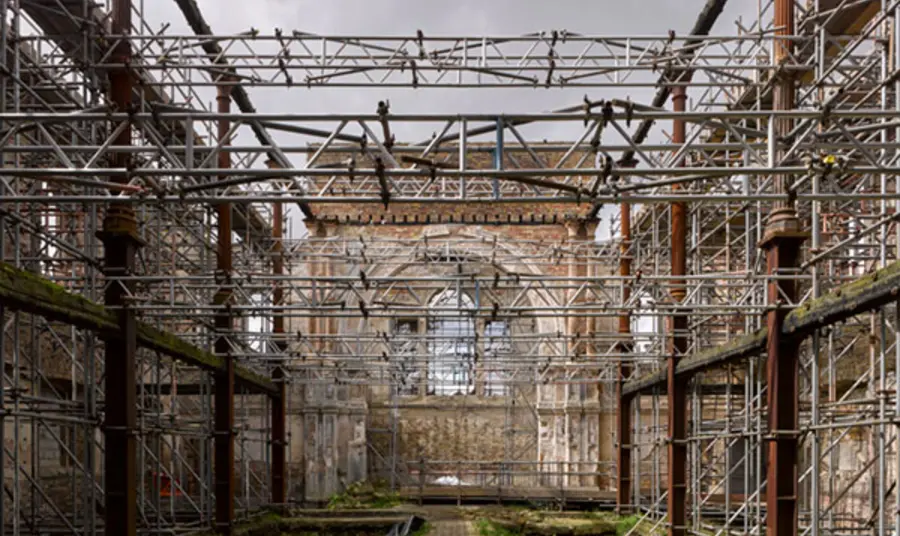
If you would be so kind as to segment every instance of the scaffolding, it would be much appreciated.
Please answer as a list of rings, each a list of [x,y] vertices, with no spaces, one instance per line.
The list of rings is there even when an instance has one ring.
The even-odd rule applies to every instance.
[[[5,368],[0,390],[1,535],[226,532],[265,506],[321,501],[350,482],[378,476],[409,497],[604,502],[641,518],[637,528],[683,533],[896,534],[900,528],[898,430],[900,187],[900,0],[767,0],[731,34],[713,32],[725,0],[706,1],[688,34],[625,36],[546,31],[519,36],[321,35],[297,30],[265,29],[224,36],[209,28],[194,0],[174,0],[194,33],[179,36],[151,27],[140,1],[17,0],[0,2],[0,348]],[[373,99],[372,113],[259,113],[251,98],[339,89],[404,88],[422,91],[548,89],[588,94],[549,111],[524,113],[402,112],[402,105]],[[405,415],[437,408],[457,416],[497,414],[499,446],[444,457],[407,441]],[[442,440],[449,445],[477,441],[489,426],[476,420]],[[541,139],[551,127],[572,133],[565,142]],[[377,227],[425,229],[422,233],[371,233]],[[397,140],[397,133],[430,131],[431,138]],[[501,229],[533,229],[512,241]],[[344,468],[319,461],[337,458],[356,460]]]

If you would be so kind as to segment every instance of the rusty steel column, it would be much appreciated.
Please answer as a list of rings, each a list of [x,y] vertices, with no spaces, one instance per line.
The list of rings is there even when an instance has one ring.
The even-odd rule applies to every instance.
[[[793,281],[770,279],[767,286],[767,351],[768,459],[766,495],[768,536],[793,536],[797,534],[798,522],[797,498],[798,484],[799,341],[782,339],[781,326],[788,311],[779,307],[786,300],[792,303],[796,300],[797,288]],[[761,247],[766,250],[768,276],[789,275],[799,267],[800,250],[804,237],[792,201],[778,202],[769,217]],[[793,110],[795,106],[795,73],[780,69],[776,74],[773,99],[773,111]],[[794,0],[775,0],[775,37],[793,36],[795,32]],[[783,157],[784,138],[793,129],[793,121],[788,118],[773,118],[774,144],[773,164],[778,165]],[[781,66],[790,62],[794,47],[792,40],[780,39],[775,42],[775,66]],[[787,193],[788,176],[776,175],[774,179],[774,193]]]
[[[793,0],[774,0],[775,50],[775,65],[777,70],[775,74],[775,84],[773,90],[773,111],[780,111],[793,110],[795,106],[795,87],[794,72],[789,70],[782,70],[777,68],[790,62],[794,50],[793,41],[783,38],[793,36],[795,29],[794,4]],[[776,139],[787,135],[793,127],[793,121],[789,118],[779,118],[774,120]],[[777,175],[774,182],[776,193],[786,193],[788,176]],[[779,203],[778,208],[794,214],[794,209],[790,203]]]
[[[230,337],[233,330],[232,292],[232,207],[230,203],[224,202],[216,205],[218,221],[217,240],[217,261],[216,276],[220,285],[214,297],[214,304],[222,308],[216,310],[214,321],[216,336],[213,350],[224,360],[224,368],[215,372],[214,419],[215,434],[214,455],[214,485],[216,501],[215,526],[218,533],[231,535],[233,530],[235,485],[234,474],[234,398],[235,391],[234,370],[234,359],[232,355]],[[226,114],[230,112],[230,96],[232,88],[228,79],[224,77],[217,88],[217,112]],[[228,145],[229,119],[218,119],[218,138],[221,148]],[[229,152],[221,151],[218,155],[218,167],[222,169],[229,168],[231,164]]]
[[[616,510],[620,515],[632,512],[632,414],[632,396],[623,396],[623,387],[631,373],[632,365],[624,361],[624,355],[632,351],[633,344],[631,340],[630,313],[626,309],[618,317],[619,349],[623,355],[618,362],[618,379],[616,387],[617,412],[616,416],[617,438],[617,477]],[[621,237],[619,267],[619,274],[623,278],[622,301],[623,307],[629,301],[631,294],[631,284],[630,280],[632,263],[631,250],[631,211],[629,203],[620,203],[621,223]]]
[[[272,502],[280,505],[286,502],[285,476],[286,460],[285,450],[286,446],[286,390],[284,370],[277,364],[272,373],[273,382],[278,386],[279,396],[271,399],[272,415],[272,463],[271,468]],[[273,305],[278,308],[284,304],[283,282],[277,278],[284,275],[283,238],[283,202],[273,203],[273,226],[272,230],[273,244],[272,251],[273,255],[272,270],[276,277],[273,293]],[[285,332],[283,311],[275,310],[273,316],[273,333],[276,339],[275,344],[282,358],[287,346],[284,336]],[[277,170],[277,164],[270,160],[269,167]]]
[[[799,350],[800,342],[798,338],[786,339],[781,335],[781,327],[788,310],[774,307],[784,298],[793,302],[796,298],[797,292],[795,282],[788,280],[770,280],[767,286],[767,302],[769,309],[766,318],[767,342],[766,351],[768,419],[768,465],[766,495],[768,535],[792,536],[797,533],[798,453],[798,436]],[[762,246],[766,249],[767,273],[774,276],[790,274],[798,266],[800,249],[804,236],[799,232],[781,231],[770,233],[768,229]]]
[[[108,279],[104,297],[106,306],[115,311],[122,335],[106,340],[105,357],[105,415],[104,432],[105,534],[112,535],[134,536],[137,531],[137,491],[136,442],[137,425],[136,412],[136,315],[129,302],[129,296],[134,290],[134,283],[109,282],[111,278],[132,275],[134,271],[136,251],[144,244],[138,236],[135,214],[131,204],[110,204],[98,236],[103,242],[105,259],[104,272]],[[132,51],[129,39],[118,39],[110,61],[123,66],[114,68],[109,72],[111,106],[116,112],[131,111],[134,79],[129,65]],[[111,32],[116,36],[131,34],[131,0],[113,0]],[[111,155],[111,167],[132,169],[130,153],[113,151]],[[114,146],[131,146],[131,124],[115,138]],[[111,182],[128,183],[128,177],[115,177]]]
[[[680,359],[688,352],[688,324],[686,312],[680,306],[686,297],[686,239],[687,235],[686,218],[686,205],[682,202],[672,202],[671,207],[671,284],[670,293],[675,307],[671,320],[671,345],[668,352],[667,364],[668,440],[668,485],[667,508],[669,519],[669,534],[675,536],[684,535],[686,531],[687,493],[687,424],[688,419],[687,404],[687,380],[676,376],[676,367]],[[673,109],[677,112],[685,111],[686,92],[684,86],[674,86],[672,91]],[[677,118],[673,123],[673,143],[682,145],[685,141],[685,122]],[[681,189],[680,185],[673,185],[673,190]]]

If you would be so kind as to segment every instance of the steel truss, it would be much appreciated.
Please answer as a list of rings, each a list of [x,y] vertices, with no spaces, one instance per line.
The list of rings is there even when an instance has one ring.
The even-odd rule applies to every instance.
[[[756,20],[729,34],[710,31],[724,2],[709,1],[691,34],[662,36],[583,35],[560,30],[517,36],[322,36],[284,28],[216,36],[190,0],[176,0],[197,35],[169,35],[152,28],[137,6],[118,0],[107,10],[82,0],[17,0],[0,4],[0,250],[3,262],[105,306],[119,318],[122,336],[104,336],[0,303],[2,462],[4,481],[0,533],[161,533],[215,526],[223,533],[260,506],[339,491],[324,470],[292,457],[288,444],[318,437],[322,413],[366,418],[371,471],[408,491],[428,475],[449,475],[490,488],[617,492],[617,507],[643,516],[639,527],[668,528],[673,533],[790,532],[795,522],[801,534],[894,533],[900,528],[897,434],[900,308],[853,309],[853,281],[898,260],[900,169],[900,1],[765,1]],[[478,326],[500,319],[508,322],[509,351],[493,357],[481,341],[471,384],[505,389],[494,405],[505,411],[503,459],[420,459],[399,449],[400,410],[425,404],[398,394],[413,367],[427,368],[443,335],[393,333],[384,327],[402,319],[459,316],[459,308],[435,306],[430,299],[452,291],[476,297],[465,314]],[[492,115],[442,112],[415,115],[373,100],[372,114],[257,113],[249,96],[338,88],[575,88],[589,95],[551,111]],[[584,408],[617,436],[616,450],[586,461],[551,451],[559,444],[599,447],[601,437],[572,439],[572,429],[543,434],[552,418]],[[213,374],[137,345],[129,325],[139,320],[227,363]],[[800,312],[839,288],[849,295],[845,323],[818,327],[804,338],[775,336],[790,309]],[[613,237],[599,242],[586,234],[509,241],[507,229],[598,223]],[[280,388],[268,396],[233,391],[235,366],[269,378]],[[726,360],[713,351],[762,330],[769,344]],[[379,225],[427,229],[422,235],[369,238],[364,230]],[[714,356],[689,373],[641,383],[700,354]],[[300,211],[310,231],[302,238],[281,235]],[[413,128],[435,132],[431,138],[398,141],[391,133]],[[568,128],[570,141],[538,141],[549,126]],[[316,226],[345,228],[344,235],[318,235]],[[302,425],[285,429],[286,415],[302,415]],[[647,136],[652,122],[673,134]],[[365,393],[392,393],[365,406]],[[407,266],[428,267],[427,273],[400,273]]]

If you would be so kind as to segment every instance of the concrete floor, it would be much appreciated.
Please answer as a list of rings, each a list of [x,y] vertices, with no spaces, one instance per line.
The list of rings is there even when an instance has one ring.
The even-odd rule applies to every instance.
[[[477,529],[472,521],[465,519],[461,510],[454,506],[430,505],[424,507],[423,514],[432,528],[429,536],[477,536]]]

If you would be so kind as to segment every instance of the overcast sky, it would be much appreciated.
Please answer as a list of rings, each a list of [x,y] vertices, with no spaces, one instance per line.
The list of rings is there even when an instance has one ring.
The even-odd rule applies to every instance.
[[[413,36],[418,29],[431,36],[450,35],[480,36],[519,35],[541,31],[559,30],[590,35],[666,35],[670,29],[684,35],[691,27],[706,0],[558,0],[552,1],[514,0],[378,0],[198,0],[202,13],[216,34],[234,34],[254,28],[270,35],[276,28],[328,35],[376,35]],[[525,88],[519,89],[362,89],[308,88],[301,86],[288,89],[250,88],[249,93],[258,111],[268,113],[374,113],[378,100],[389,99],[393,113],[506,113],[547,111],[580,103],[586,92],[592,100],[611,97],[629,97],[638,102],[648,102],[653,92],[633,89],[605,90]],[[168,23],[167,34],[193,34],[175,3],[168,0],[143,0],[144,17],[155,30]],[[757,17],[757,0],[733,0],[719,18],[713,34],[736,34],[735,20],[742,17],[746,26]],[[579,135],[581,126],[557,124],[539,127],[547,130],[523,129],[524,136],[534,139],[569,140]],[[394,128],[399,142],[418,141],[431,135],[436,125],[420,125]],[[298,145],[312,140],[277,134],[278,143]],[[237,143],[254,143],[254,138],[245,131]],[[303,166],[303,157],[295,156],[295,166]],[[658,139],[662,136],[658,129],[650,139]],[[211,101],[213,94],[205,91],[204,96]]]
[[[540,31],[562,30],[591,35],[665,35],[671,29],[684,35],[691,27],[706,0],[454,0],[450,1],[420,0],[197,0],[203,14],[216,34],[233,34],[254,28],[270,34],[277,28],[332,35],[389,35],[412,36],[419,29],[427,35],[520,35]],[[379,98],[390,97],[394,113],[435,112],[445,113],[474,112],[508,113],[542,111],[571,105],[581,100],[585,89],[516,89],[450,90],[432,89],[406,90],[299,88],[278,91],[277,98],[269,98],[267,90],[255,89],[250,93],[261,112],[282,111],[287,103],[297,113],[322,112],[372,113]],[[193,34],[176,4],[169,0],[143,0],[145,17],[155,29],[166,23],[172,24],[166,33]],[[758,0],[733,0],[719,18],[713,33],[732,34],[737,31],[734,22],[739,16],[755,18]],[[591,91],[591,98],[604,98],[603,91]]]

